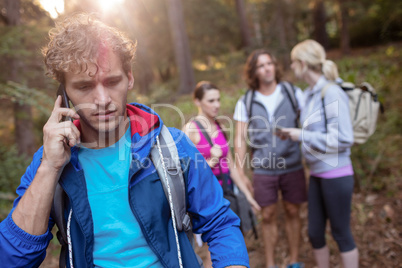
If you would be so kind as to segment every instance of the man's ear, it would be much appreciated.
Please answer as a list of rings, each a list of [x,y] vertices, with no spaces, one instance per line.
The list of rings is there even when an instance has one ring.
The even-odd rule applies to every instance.
[[[134,84],[134,78],[132,74],[132,73],[131,69],[127,74],[128,80],[128,90],[131,90],[133,88]]]

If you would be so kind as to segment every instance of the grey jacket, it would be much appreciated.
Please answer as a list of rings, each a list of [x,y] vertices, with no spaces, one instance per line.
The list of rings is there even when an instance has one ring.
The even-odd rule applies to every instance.
[[[353,144],[353,130],[351,120],[349,114],[348,97],[344,91],[337,85],[330,82],[322,75],[313,88],[308,88],[304,91],[305,97],[305,106],[301,113],[302,134],[299,138],[302,143],[302,151],[308,165],[311,173],[320,173],[346,166],[351,164],[350,153],[350,148]],[[325,125],[323,106],[321,99],[321,91],[326,85],[328,88],[324,100],[327,122],[327,128]]]
[[[287,96],[282,85],[277,108],[275,109],[273,122],[268,121],[269,116],[262,103],[255,99],[253,99],[251,107],[251,116],[249,120],[248,131],[249,140],[247,141],[252,150],[251,166],[256,174],[278,175],[287,173],[302,169],[300,146],[298,142],[294,142],[290,140],[280,140],[274,133],[274,127],[278,126],[285,127],[297,127],[297,115],[288,96]]]

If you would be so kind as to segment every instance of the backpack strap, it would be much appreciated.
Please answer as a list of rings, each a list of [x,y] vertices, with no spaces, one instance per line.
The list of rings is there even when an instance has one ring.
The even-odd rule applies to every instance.
[[[325,95],[328,89],[331,85],[336,85],[336,84],[332,82],[328,82],[321,91],[321,101],[323,110],[325,126],[326,132],[328,132],[327,123],[328,123],[327,120],[326,112],[325,107],[325,103],[324,101]]]
[[[206,139],[210,146],[213,147],[214,145],[211,139],[211,138],[206,130],[202,124],[197,120],[193,120],[193,121],[198,127],[203,135]]]
[[[207,141],[211,147],[211,149],[214,145],[207,131],[204,127],[200,122],[201,121],[194,120],[193,122],[197,125],[201,132],[204,136]],[[228,188],[227,183],[223,176],[222,168],[219,162],[218,164],[219,170],[219,174],[220,174],[223,185],[223,189],[227,189]],[[221,126],[217,123],[219,127],[220,130],[222,131],[222,130]],[[217,175],[216,177],[218,177]],[[225,138],[226,140],[226,137]]]
[[[298,118],[299,116],[299,106],[296,97],[296,90],[293,84],[289,82],[285,81],[280,82],[280,83],[284,89],[284,90],[291,102],[292,107]]]
[[[177,219],[176,224],[178,231],[185,231],[187,232],[191,230],[191,221],[189,215],[187,214],[186,195],[186,189],[183,175],[177,149],[176,144],[172,136],[167,127],[163,125],[159,137],[162,154],[164,159],[162,159],[156,146],[153,147],[151,151],[151,156],[157,172],[159,176],[166,196],[169,200],[168,186],[165,179],[165,175],[162,164],[162,160],[166,164],[167,170],[167,180],[168,178],[173,204],[173,209]]]
[[[248,115],[248,119],[250,120],[252,115],[252,103],[255,97],[255,90],[249,89],[248,89],[243,98],[243,101],[246,107],[247,115]]]
[[[67,228],[66,223],[64,219],[64,211],[66,196],[66,194],[60,184],[57,184],[53,201],[52,208],[50,215],[55,222],[56,226],[57,226],[58,230],[56,235],[58,240],[61,245],[61,249],[59,257],[59,267],[64,268],[66,265],[66,256],[68,244],[67,235]]]

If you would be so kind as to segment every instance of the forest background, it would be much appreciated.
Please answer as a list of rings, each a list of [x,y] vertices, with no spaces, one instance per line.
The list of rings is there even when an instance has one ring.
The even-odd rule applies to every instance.
[[[34,153],[42,143],[42,128],[50,113],[55,98],[57,83],[44,75],[43,61],[40,51],[48,39],[47,32],[54,24],[54,18],[79,11],[96,12],[101,20],[124,31],[133,39],[137,40],[137,54],[134,66],[135,88],[129,95],[129,100],[149,105],[166,104],[155,109],[167,125],[179,128],[198,112],[192,102],[191,93],[197,80],[210,80],[221,88],[221,114],[231,117],[237,100],[247,89],[242,74],[245,59],[252,50],[258,48],[269,48],[278,56],[286,78],[302,88],[307,86],[297,81],[289,70],[291,48],[298,42],[308,38],[316,39],[328,50],[328,57],[337,63],[342,79],[356,83],[368,81],[375,87],[386,112],[379,117],[377,131],[366,144],[353,147],[353,162],[356,175],[352,220],[358,245],[361,250],[361,267],[402,267],[402,219],[396,215],[402,211],[401,177],[402,149],[402,112],[400,87],[402,80],[400,68],[402,60],[402,1],[388,0],[178,0],[78,0],[60,1],[32,0],[0,0],[0,110],[2,117],[0,121],[0,221],[6,217],[16,196],[15,190]],[[251,239],[247,241],[253,268],[262,265],[261,241]],[[302,254],[306,263],[312,262],[306,236]],[[51,244],[50,258],[57,255],[57,242]],[[278,252],[286,252],[286,243],[279,243]],[[54,267],[54,258],[46,262],[42,267]],[[59,3],[58,9],[50,8],[48,3]],[[281,253],[281,262],[285,263],[286,253]],[[340,264],[335,257],[332,261],[335,266]],[[336,252],[336,246],[332,245],[332,249]]]

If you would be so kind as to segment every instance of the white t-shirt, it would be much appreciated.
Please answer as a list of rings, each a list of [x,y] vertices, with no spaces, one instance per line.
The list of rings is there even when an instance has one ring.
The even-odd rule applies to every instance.
[[[282,100],[282,98],[288,98],[287,94],[281,94],[282,87],[278,84],[275,89],[275,90],[272,94],[267,96],[262,94],[258,91],[255,92],[255,99],[263,104],[267,112],[269,119],[268,117],[269,122],[273,122],[275,110]],[[236,105],[234,115],[233,117],[235,121],[247,122],[249,118],[247,112],[246,107],[242,99],[239,99]],[[304,106],[304,97],[303,93],[300,88],[296,88],[295,95],[300,111]]]

